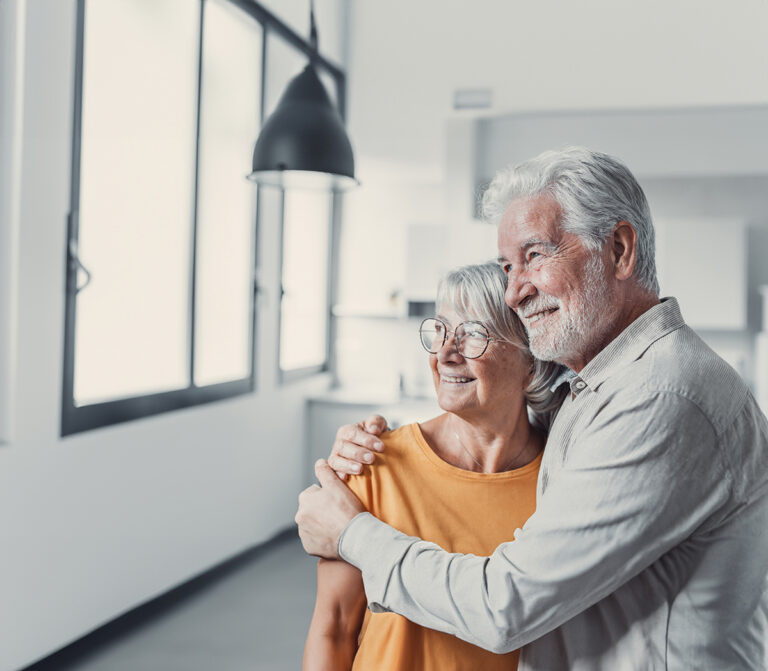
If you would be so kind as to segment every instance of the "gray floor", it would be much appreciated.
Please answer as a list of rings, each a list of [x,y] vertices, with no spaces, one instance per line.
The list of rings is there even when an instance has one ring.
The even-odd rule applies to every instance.
[[[305,555],[297,539],[288,539],[251,562],[143,626],[103,649],[96,651],[87,659],[61,667],[61,671],[294,671],[300,669],[303,646],[313,607],[316,583],[316,560]]]

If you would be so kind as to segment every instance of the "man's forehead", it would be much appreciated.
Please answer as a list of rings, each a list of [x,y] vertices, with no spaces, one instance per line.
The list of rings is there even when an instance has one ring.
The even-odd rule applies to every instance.
[[[522,198],[512,201],[503,215],[499,224],[499,234],[512,235],[526,238],[535,237],[552,239],[561,227],[561,209],[559,205],[551,196],[544,195],[531,198]]]
[[[503,221],[499,224],[498,237],[498,245],[500,258],[506,254],[525,252],[529,248],[538,246],[553,249],[557,247],[565,233],[558,222],[549,222],[524,220],[522,221]]]

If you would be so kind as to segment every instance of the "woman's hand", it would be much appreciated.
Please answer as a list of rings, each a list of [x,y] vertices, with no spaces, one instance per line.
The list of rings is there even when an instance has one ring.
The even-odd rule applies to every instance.
[[[387,429],[387,422],[381,415],[372,415],[363,422],[355,424],[343,425],[337,432],[328,463],[341,479],[345,480],[348,474],[359,474],[362,470],[362,465],[372,463],[375,458],[375,452],[382,452],[384,445],[377,437]]]

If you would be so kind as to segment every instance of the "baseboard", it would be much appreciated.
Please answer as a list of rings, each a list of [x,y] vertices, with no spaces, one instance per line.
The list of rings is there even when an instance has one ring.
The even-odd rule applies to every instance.
[[[101,626],[57,651],[22,669],[19,671],[61,671],[62,667],[85,659],[99,650],[134,630],[147,625],[152,619],[157,618],[186,600],[193,597],[211,585],[229,575],[266,552],[287,541],[297,537],[297,530],[294,525],[279,532],[267,541],[258,544],[230,558],[160,595],[136,607]]]

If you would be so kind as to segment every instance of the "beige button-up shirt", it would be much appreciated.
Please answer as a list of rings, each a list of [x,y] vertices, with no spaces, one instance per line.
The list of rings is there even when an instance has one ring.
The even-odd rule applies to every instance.
[[[570,381],[571,390],[552,426],[539,477],[536,512],[510,542],[500,545],[491,557],[451,554],[430,543],[406,536],[363,512],[346,527],[339,544],[340,555],[362,571],[369,607],[375,612],[394,611],[418,623],[499,652],[522,647],[521,671],[587,671],[768,669],[768,422],[740,377],[684,324],[676,300],[668,299],[642,315]]]

